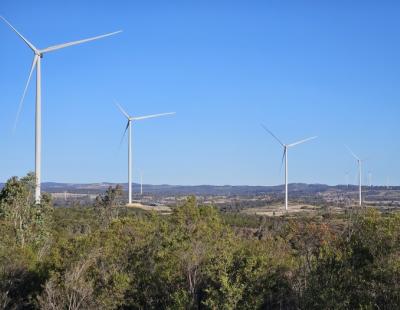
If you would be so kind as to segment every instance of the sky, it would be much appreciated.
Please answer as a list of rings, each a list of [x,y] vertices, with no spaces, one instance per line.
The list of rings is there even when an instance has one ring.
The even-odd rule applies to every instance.
[[[259,126],[264,124],[287,144],[316,134],[319,138],[289,150],[289,182],[344,184],[348,172],[350,183],[356,183],[356,163],[347,150],[345,144],[364,160],[363,182],[367,184],[370,172],[373,184],[400,185],[400,91],[400,1],[215,1],[85,1],[1,0],[0,14],[6,18],[29,40],[40,48],[123,29],[121,34],[46,54],[42,60],[42,102],[43,152],[42,181],[79,183],[96,182],[127,182],[127,139],[120,144],[126,121],[112,102],[117,99],[131,115],[141,115],[175,111],[175,116],[137,122],[134,126],[133,143],[134,181],[138,182],[139,170],[143,175],[143,183],[160,184],[268,185],[283,184],[283,172],[281,168],[282,147]],[[21,176],[34,169],[34,127],[35,77],[31,82],[15,133],[13,127],[19,103],[33,59],[33,52],[1,21],[0,31],[0,182],[14,175]]]

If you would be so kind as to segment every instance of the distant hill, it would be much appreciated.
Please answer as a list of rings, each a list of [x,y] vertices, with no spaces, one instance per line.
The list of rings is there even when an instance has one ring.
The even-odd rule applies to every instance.
[[[180,185],[154,185],[144,184],[143,189],[147,194],[160,195],[164,196],[169,195],[188,195],[192,194],[202,196],[248,196],[278,193],[284,192],[284,185],[270,186],[233,186],[227,185],[223,186],[207,185],[184,186]],[[114,186],[118,184],[105,182],[101,183],[89,183],[85,184],[71,183],[46,182],[42,184],[42,190],[51,193],[57,193],[64,192],[86,194],[98,194],[104,192],[110,186]],[[303,194],[312,194],[330,191],[357,190],[357,186],[353,185],[349,186],[341,185],[331,186],[322,184],[293,183],[289,185],[289,189],[292,193]],[[140,186],[139,184],[133,183],[134,191],[137,192]],[[121,184],[126,191],[128,186],[125,182],[124,184]],[[374,189],[385,189],[385,187],[374,187]],[[392,187],[390,188],[400,190],[400,187]],[[4,187],[4,183],[0,183],[0,188]]]
[[[284,185],[272,186],[233,186],[227,185],[223,186],[205,185],[186,186],[178,185],[154,185],[144,184],[143,189],[146,193],[164,195],[187,195],[191,194],[198,195],[217,195],[230,196],[239,195],[237,196],[256,195],[284,192]],[[67,183],[46,182],[42,184],[42,191],[53,193],[58,192],[64,192],[88,194],[95,194],[103,192],[110,186],[114,186],[119,183],[89,183],[85,184]],[[289,185],[290,191],[299,192],[312,193],[325,191],[337,187],[320,184],[312,184],[294,183]],[[126,183],[121,184],[126,191],[128,187]],[[137,189],[141,186],[135,183],[132,186]],[[0,182],[0,189],[5,185]]]
[[[154,185],[144,184],[143,189],[147,194],[164,195],[189,195],[191,194],[204,196],[208,195],[215,196],[248,196],[284,192],[284,185],[274,186],[233,186],[227,185],[223,186],[205,185],[186,186],[178,185],[169,185],[165,184],[161,185]],[[114,186],[117,184],[109,183],[81,184],[44,183],[42,186],[43,190],[49,192],[60,192],[64,191],[80,193],[88,193],[92,194],[105,191],[110,186]],[[329,189],[330,187],[326,185],[315,184],[311,185],[305,184],[290,184],[290,190],[297,192],[308,192],[308,193],[325,191]],[[139,189],[140,185],[135,183],[132,187]],[[121,184],[126,191],[128,186],[125,182],[125,184]]]

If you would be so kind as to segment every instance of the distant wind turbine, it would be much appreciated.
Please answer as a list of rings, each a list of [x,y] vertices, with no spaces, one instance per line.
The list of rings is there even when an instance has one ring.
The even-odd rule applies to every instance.
[[[132,122],[141,120],[175,114],[175,112],[171,112],[159,114],[149,115],[137,117],[133,117],[128,114],[122,107],[121,105],[116,102],[115,103],[116,105],[124,116],[128,119],[127,123],[123,136],[123,139],[125,135],[127,130],[129,130],[128,137],[128,194],[129,192],[128,199],[128,204],[132,204],[132,148]]]
[[[345,173],[346,179],[346,183],[348,189],[349,187],[349,175],[350,171],[349,171]]]
[[[16,120],[14,126],[14,130],[19,116],[22,109],[22,106],[31,77],[34,70],[36,67],[36,98],[35,121],[35,202],[39,205],[41,197],[41,143],[42,139],[41,134],[41,60],[44,54],[67,47],[99,39],[122,32],[118,31],[102,35],[90,38],[57,45],[48,47],[44,49],[38,49],[14,28],[4,17],[0,16],[1,19],[18,35],[33,52],[34,54],[33,62],[31,68],[25,88],[21,99],[19,105]]]
[[[143,194],[143,175],[141,171],[140,176],[140,183],[141,181],[140,189],[140,193],[142,197]]]
[[[357,163],[359,172],[359,177],[358,175],[359,183],[359,206],[362,206],[362,161],[350,148],[346,146],[346,147],[352,156],[353,156]]]
[[[370,170],[368,174],[369,183],[369,187],[372,188],[372,173]]]
[[[285,163],[285,210],[288,211],[288,149],[290,148],[317,138],[316,136],[301,140],[300,141],[289,144],[285,144],[272,133],[268,128],[263,125],[262,126],[265,131],[269,133],[283,148],[282,165],[284,161]]]

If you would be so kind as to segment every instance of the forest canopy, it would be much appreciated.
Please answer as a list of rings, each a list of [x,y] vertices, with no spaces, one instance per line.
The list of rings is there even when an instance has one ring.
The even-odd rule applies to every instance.
[[[0,307],[7,309],[267,309],[398,309],[400,305],[400,214],[384,214],[368,209],[349,210],[344,217],[254,217],[250,226],[248,216],[222,213],[213,207],[199,205],[194,197],[189,197],[185,203],[175,207],[169,216],[125,208],[121,202],[122,188],[112,188],[97,198],[93,205],[73,208],[53,208],[50,196],[44,195],[40,205],[33,203],[33,174],[20,179],[15,177],[8,180],[0,194]]]

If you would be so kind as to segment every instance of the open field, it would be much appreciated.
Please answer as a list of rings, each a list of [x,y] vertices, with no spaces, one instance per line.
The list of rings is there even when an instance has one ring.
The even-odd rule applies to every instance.
[[[267,205],[263,207],[247,208],[241,211],[242,213],[262,216],[281,216],[287,214],[292,215],[290,214],[309,213],[316,213],[316,211],[321,210],[321,207],[311,205],[303,204],[290,204],[287,212],[282,204],[275,204],[273,205]],[[342,212],[339,209],[338,212]]]
[[[134,202],[130,204],[126,204],[126,207],[129,208],[135,208],[140,209],[146,211],[155,211],[164,214],[168,214],[172,212],[172,210],[170,207],[161,205],[156,206],[146,205],[139,202]]]

